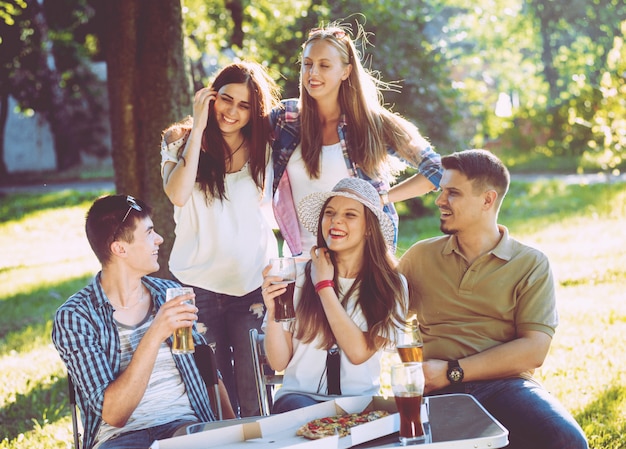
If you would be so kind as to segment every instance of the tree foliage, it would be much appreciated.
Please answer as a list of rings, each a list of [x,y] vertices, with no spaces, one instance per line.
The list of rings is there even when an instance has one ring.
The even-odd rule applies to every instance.
[[[60,168],[77,162],[80,150],[102,155],[105,130],[98,122],[109,111],[117,192],[138,195],[155,207],[154,222],[167,241],[160,250],[161,273],[165,277],[173,235],[172,207],[163,192],[159,169],[159,145],[161,129],[191,113],[191,94],[209,83],[215,71],[234,59],[250,59],[264,64],[282,87],[284,97],[298,96],[300,50],[309,29],[335,20],[352,25],[355,37],[364,31],[367,38],[356,41],[366,67],[399,89],[383,93],[389,107],[413,121],[442,154],[469,146],[578,157],[584,154],[597,158],[606,170],[617,170],[622,164],[625,141],[624,30],[619,28],[626,15],[624,0],[476,0],[469,5],[465,0],[246,0],[0,0],[0,130],[4,129],[8,94],[17,98],[22,110],[34,110],[45,115],[52,125]],[[107,60],[107,90],[93,73],[92,61]],[[495,113],[503,98],[510,101],[509,112]]]
[[[185,0],[185,26],[189,37],[186,49],[192,60],[195,88],[205,83],[212,71],[232,58],[253,59],[266,65],[282,87],[284,97],[298,96],[299,55],[309,29],[335,21],[351,26],[355,39],[363,28],[367,39],[357,41],[365,64],[383,81],[395,83],[399,89],[385,92],[385,101],[396,111],[413,120],[434,143],[445,148],[453,147],[456,141],[449,129],[456,119],[454,108],[454,94],[449,81],[449,72],[440,51],[425,34],[430,19],[437,16],[442,6],[421,0],[383,1],[374,0],[334,2],[325,0],[309,1],[264,0],[243,3],[241,26],[244,33],[243,46],[234,44],[234,36],[238,34],[238,22],[234,21],[228,8],[234,2],[227,2],[220,8],[219,3],[200,0]]]
[[[605,170],[615,172],[626,158],[626,21],[622,21],[621,26],[621,35],[614,38],[614,45],[607,55],[606,71],[601,75],[600,86],[597,90],[599,99],[595,103],[594,113],[590,122],[578,117],[573,118],[574,123],[579,123],[590,127],[592,135],[589,146]]]
[[[235,59],[253,59],[266,65],[283,89],[283,97],[298,96],[299,54],[307,29],[336,20],[363,27],[371,44],[359,47],[367,66],[378,73],[383,81],[398,83],[399,90],[386,92],[385,99],[392,108],[415,122],[441,152],[476,146],[578,158],[585,153],[601,156],[597,125],[598,108],[609,107],[605,87],[607,72],[616,73],[608,65],[608,54],[620,32],[620,24],[626,17],[626,4],[621,0],[477,0],[469,4],[464,0],[346,0],[342,2],[327,0],[179,0],[158,2],[162,8],[175,2],[181,6],[185,61],[166,69],[170,76],[191,78],[187,95],[209,82],[216,69]],[[35,110],[47,116],[53,125],[60,167],[77,162],[78,150],[104,154],[102,135],[108,132],[96,118],[106,116],[107,92],[97,81],[87,62],[104,58],[106,43],[101,36],[126,18],[119,16],[106,23],[97,16],[106,0],[0,0],[0,99],[5,99],[9,92],[18,99],[22,111]],[[162,104],[170,108],[172,120],[191,113],[190,101],[172,102],[161,93]],[[510,100],[510,114],[495,114],[501,99]],[[181,26],[175,17],[159,17],[160,25]],[[118,12],[123,15],[133,10],[134,0]],[[141,8],[156,8],[154,2],[140,1]],[[0,103],[0,120],[7,115],[5,102]],[[116,64],[117,55],[110,54],[110,64]],[[612,143],[607,151],[614,153],[619,150]],[[604,122],[615,114],[606,110]],[[151,43],[136,43],[145,50]]]
[[[6,99],[10,93],[17,101],[22,112],[36,111],[44,116],[51,126],[58,169],[63,169],[81,163],[81,154],[90,154],[101,157],[109,153],[108,101],[105,81],[97,76],[91,63],[97,56],[94,50],[93,9],[87,0],[14,0],[10,2],[2,2],[6,14],[0,24],[3,38],[0,42],[0,71],[2,103],[2,117],[8,113]]]
[[[541,50],[541,61],[545,80],[549,87],[546,107],[541,115],[550,126],[550,137],[543,148],[546,154],[566,155],[572,157],[578,157],[596,151],[588,144],[593,140],[591,127],[580,125],[588,122],[600,104],[602,79],[607,69],[607,54],[613,44],[614,37],[621,35],[620,24],[626,17],[626,4],[621,0],[574,0],[566,2],[551,0],[528,0],[528,15],[535,19],[541,38],[537,45]]]
[[[457,136],[450,131],[458,117],[454,107],[456,96],[451,86],[449,67],[441,63],[444,59],[442,50],[436,38],[441,33],[437,29],[437,25],[430,25],[447,12],[441,2],[417,0],[396,0],[392,1],[362,0],[348,0],[335,6],[332,11],[333,16],[354,22],[359,22],[370,44],[361,39],[359,48],[365,62],[365,66],[378,75],[382,81],[389,82],[398,87],[384,93],[386,103],[395,111],[405,116],[417,124],[423,134],[427,137],[443,152],[453,151],[458,145]],[[351,11],[360,11],[357,16]]]

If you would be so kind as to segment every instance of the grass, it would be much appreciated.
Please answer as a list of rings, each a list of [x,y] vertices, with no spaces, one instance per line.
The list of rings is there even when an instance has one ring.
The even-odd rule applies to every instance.
[[[550,257],[556,277],[560,323],[549,356],[537,377],[574,415],[585,431],[593,449],[611,449],[626,448],[626,372],[623,367],[626,359],[626,304],[623,293],[626,282],[626,184],[566,185],[554,181],[528,184],[514,183],[505,202],[500,221],[508,226],[512,235],[543,250]],[[103,192],[65,192],[42,195],[12,195],[0,199],[0,356],[0,449],[19,449],[70,448],[72,443],[70,413],[67,400],[65,369],[50,342],[51,321],[54,311],[67,297],[83,286],[99,267],[84,237],[83,220],[89,204]],[[431,214],[419,219],[401,218],[399,253],[404,252],[415,240],[439,234],[438,223],[433,206],[435,195],[431,194],[424,199],[424,204]]]

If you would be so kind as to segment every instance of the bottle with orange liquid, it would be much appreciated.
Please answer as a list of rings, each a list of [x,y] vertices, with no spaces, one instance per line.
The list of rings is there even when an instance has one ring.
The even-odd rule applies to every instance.
[[[417,319],[413,319],[406,333],[401,338],[401,340],[396,347],[399,356],[402,362],[406,363],[409,362],[423,362],[423,341],[419,329],[419,325]]]

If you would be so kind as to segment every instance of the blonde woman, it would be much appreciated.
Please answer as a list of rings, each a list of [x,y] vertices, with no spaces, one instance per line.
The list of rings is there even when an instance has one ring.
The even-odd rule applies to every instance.
[[[379,193],[381,203],[394,224],[397,233],[398,218],[393,203],[424,194],[438,187],[442,172],[439,156],[413,124],[383,106],[381,90],[385,86],[365,70],[347,28],[333,23],[329,27],[312,29],[301,50],[300,98],[284,100],[271,114],[271,122],[274,133],[272,145],[274,212],[289,253],[293,255],[307,254],[316,240],[299,219],[295,206],[309,193],[329,191],[341,178],[358,177],[371,183]],[[419,173],[392,188],[390,186],[405,162],[417,169]]]

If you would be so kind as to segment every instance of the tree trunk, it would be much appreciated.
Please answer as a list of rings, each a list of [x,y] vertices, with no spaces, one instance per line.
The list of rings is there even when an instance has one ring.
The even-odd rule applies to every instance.
[[[166,239],[159,252],[160,271],[156,275],[170,278],[168,262],[174,237],[173,207],[163,192],[160,170],[160,143],[161,131],[170,124],[191,113],[191,99],[183,48],[181,0],[104,0],[98,4],[97,14],[101,14],[104,31],[104,42],[106,58],[113,148],[112,153],[117,193],[135,195],[152,206],[155,229]]]
[[[234,24],[231,39],[232,44],[238,46],[239,48],[243,48],[244,33],[243,30],[243,11],[244,7],[241,0],[230,0],[225,3],[226,9],[230,10],[232,19]]]

